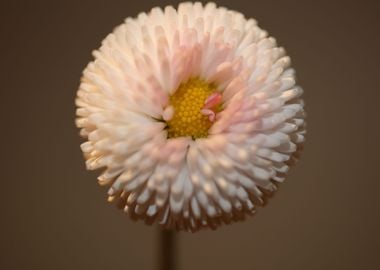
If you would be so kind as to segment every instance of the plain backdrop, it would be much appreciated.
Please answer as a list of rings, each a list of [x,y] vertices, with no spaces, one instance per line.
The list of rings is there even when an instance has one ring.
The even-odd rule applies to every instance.
[[[379,164],[379,111],[380,97],[379,90],[380,6],[378,1],[311,1],[236,0],[217,2],[221,5],[243,12],[247,17],[254,17],[289,53],[298,76],[298,83],[304,88],[308,123],[307,141],[301,161],[291,172],[287,180],[265,208],[260,208],[257,215],[244,222],[222,227],[216,231],[203,231],[195,234],[179,233],[176,259],[180,270],[207,269],[254,269],[259,270],[312,269],[380,269],[379,255],[380,245],[379,191],[380,185]],[[101,40],[127,17],[136,15],[158,5],[177,4],[170,1],[127,0],[35,1],[2,1],[0,5],[0,26],[1,160],[2,172],[0,204],[1,216],[0,269],[92,269],[156,269],[158,248],[157,239],[158,228],[132,222],[113,205],[106,202],[106,188],[98,186],[96,179],[98,172],[87,172],[79,146],[82,141],[74,124],[75,112],[74,100],[82,70],[92,58],[91,51],[99,47]]]

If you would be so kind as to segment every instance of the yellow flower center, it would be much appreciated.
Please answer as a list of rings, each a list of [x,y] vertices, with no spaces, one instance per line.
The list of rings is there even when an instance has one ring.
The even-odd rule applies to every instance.
[[[181,84],[174,94],[170,98],[170,104],[174,110],[174,116],[167,122],[168,138],[172,138],[186,136],[190,136],[194,139],[200,138],[204,138],[208,136],[208,131],[213,122],[209,120],[209,117],[201,113],[202,108],[204,108],[206,99],[216,91],[216,85],[210,84],[199,78],[191,78],[186,82]],[[214,107],[214,112],[219,111],[220,107],[219,105]]]

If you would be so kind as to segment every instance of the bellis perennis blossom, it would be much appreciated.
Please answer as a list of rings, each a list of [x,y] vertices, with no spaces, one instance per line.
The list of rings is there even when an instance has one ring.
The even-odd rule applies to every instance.
[[[88,140],[81,145],[88,169],[105,168],[98,179],[101,185],[109,185],[109,201],[116,201],[132,219],[141,219],[149,224],[156,221],[164,227],[180,230],[196,231],[204,227],[213,229],[222,224],[244,219],[246,215],[253,214],[257,205],[263,205],[265,198],[276,190],[276,183],[284,181],[290,165],[294,164],[304,141],[304,114],[301,88],[295,85],[295,75],[283,48],[277,47],[275,39],[267,36],[267,32],[259,28],[254,19],[247,19],[240,13],[210,3],[204,6],[199,3],[181,3],[177,10],[170,6],[163,9],[154,8],[148,13],[141,13],[135,19],[129,18],[104,39],[100,48],[93,53],[95,59],[86,67],[77,96],[77,125],[81,130],[81,135]]]

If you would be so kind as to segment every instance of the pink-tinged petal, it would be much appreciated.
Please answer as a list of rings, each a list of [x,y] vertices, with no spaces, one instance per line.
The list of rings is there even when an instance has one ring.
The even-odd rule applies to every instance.
[[[206,99],[203,109],[209,109],[216,106],[220,104],[222,100],[222,95],[220,93],[216,92],[212,94]]]
[[[215,119],[215,112],[209,109],[202,109],[201,112],[203,115],[208,116],[209,119],[212,123]]]
[[[165,121],[169,121],[173,118],[174,114],[174,107],[170,105],[171,106],[166,107],[163,112],[163,115],[162,116]]]

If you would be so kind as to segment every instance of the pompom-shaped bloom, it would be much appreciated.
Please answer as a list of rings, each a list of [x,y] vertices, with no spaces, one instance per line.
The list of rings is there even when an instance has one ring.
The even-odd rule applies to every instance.
[[[276,190],[276,183],[284,180],[289,168],[296,160],[304,139],[304,114],[301,88],[295,85],[295,75],[283,48],[277,47],[275,39],[258,27],[255,20],[246,18],[240,13],[210,3],[204,6],[199,3],[181,3],[177,10],[170,6],[164,9],[154,8],[147,14],[143,12],[134,19],[129,18],[104,39],[100,49],[93,52],[95,59],[85,68],[77,97],[77,124],[87,141],[81,145],[88,169],[106,168],[99,178],[100,184],[111,185],[108,192],[110,201],[115,201],[134,219],[141,219],[150,224],[156,221],[164,227],[180,230],[195,231],[203,227],[215,228],[222,224],[244,219],[247,214],[254,214],[256,205],[263,205],[265,198]]]

